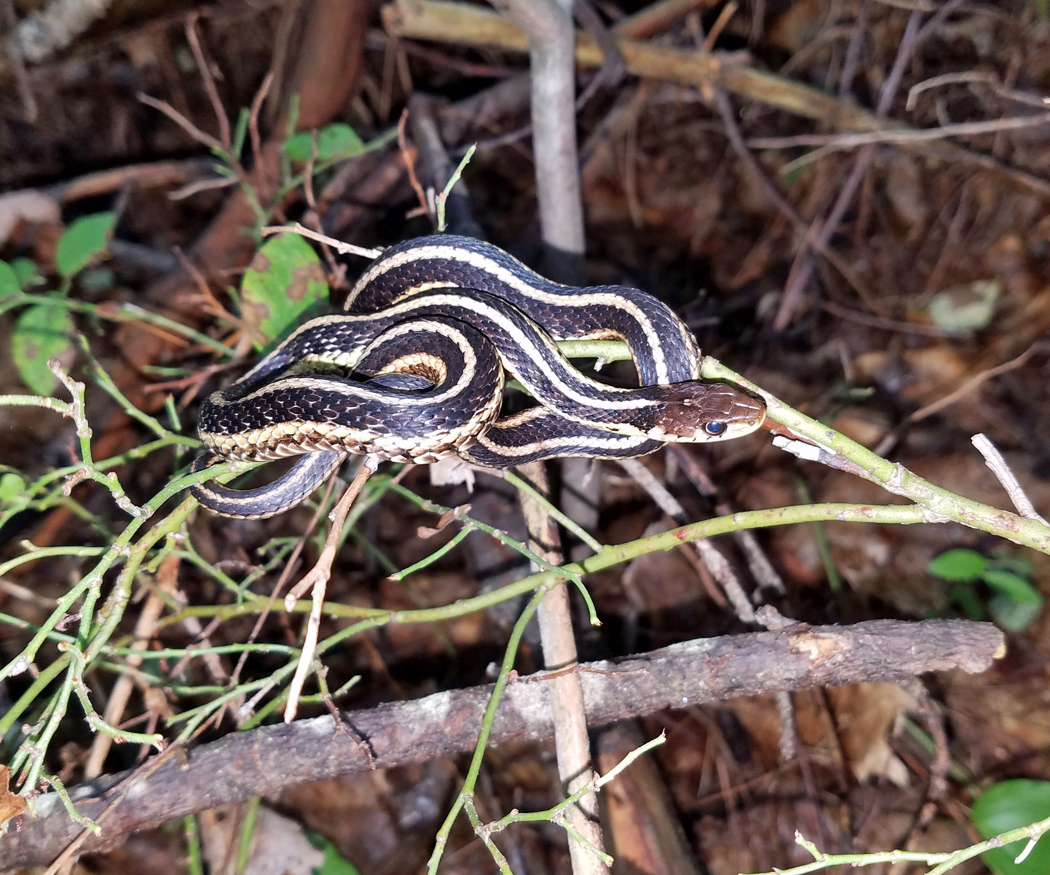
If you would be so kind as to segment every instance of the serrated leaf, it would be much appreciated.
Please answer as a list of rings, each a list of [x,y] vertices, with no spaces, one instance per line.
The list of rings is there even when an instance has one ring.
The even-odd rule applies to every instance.
[[[989,564],[987,558],[975,551],[963,548],[955,548],[947,551],[937,556],[929,563],[927,571],[934,576],[944,580],[957,582],[976,581]]]
[[[1002,781],[990,787],[974,804],[971,810],[971,819],[982,838],[987,839],[1011,830],[1023,827],[1050,816],[1050,782],[1022,779]],[[1013,862],[1025,847],[1026,839],[986,852],[982,857],[987,866],[999,875],[1046,875],[1050,870],[1050,838],[1044,835],[1020,865]]]
[[[59,240],[55,256],[56,268],[61,276],[67,280],[91,263],[92,259],[106,248],[116,222],[116,215],[112,212],[104,212],[77,219],[68,227]]]
[[[304,317],[317,315],[327,302],[328,287],[317,255],[301,236],[290,233],[274,237],[265,243],[254,257],[242,280],[241,291],[242,318],[256,348],[260,350],[273,340],[285,334]]]
[[[57,380],[47,365],[49,359],[71,360],[73,352],[70,336],[75,328],[67,310],[60,305],[39,304],[24,310],[16,322],[11,341],[12,357],[22,380],[30,390],[40,395],[48,396],[53,393]]]
[[[987,568],[980,578],[991,587],[1014,601],[1032,604],[1042,604],[1043,598],[1039,591],[1027,580],[1013,572],[1000,569]]]
[[[17,474],[12,472],[8,472],[0,476],[0,503],[5,504],[9,504],[25,493],[26,488],[26,484],[23,478]]]
[[[0,298],[21,292],[21,286],[16,273],[10,264],[4,261],[0,261]]]
[[[333,123],[317,131],[317,143],[316,162],[326,163],[351,157],[360,153],[364,147],[364,142],[352,127],[343,123]],[[290,137],[284,144],[285,153],[294,161],[304,163],[309,161],[313,152],[313,132],[303,132]]]

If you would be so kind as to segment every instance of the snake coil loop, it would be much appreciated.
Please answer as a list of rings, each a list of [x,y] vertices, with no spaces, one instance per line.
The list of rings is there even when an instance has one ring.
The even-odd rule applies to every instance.
[[[219,459],[263,460],[304,455],[285,476],[263,488],[239,491],[207,483],[192,488],[202,505],[222,515],[255,518],[274,515],[299,503],[327,478],[349,452],[391,461],[429,463],[455,454],[476,465],[499,468],[560,456],[620,458],[649,454],[668,441],[701,442],[737,437],[759,428],[766,414],[763,401],[732,385],[700,381],[700,352],[688,327],[665,305],[643,291],[619,286],[568,287],[545,280],[496,247],[470,238],[439,235],[409,241],[383,251],[351,290],[342,313],[315,318],[304,324],[239,380],[209,397],[201,406],[197,429],[210,454],[195,461],[196,471]],[[556,340],[621,338],[629,346],[641,385],[626,390],[603,384],[578,371],[557,351]],[[499,419],[506,370],[540,403],[518,415]]]

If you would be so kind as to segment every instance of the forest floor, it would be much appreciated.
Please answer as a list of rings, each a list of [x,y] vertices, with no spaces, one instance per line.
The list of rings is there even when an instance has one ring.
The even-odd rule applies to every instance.
[[[1050,25],[1045,2],[958,3],[934,21],[940,3],[818,0],[684,3],[666,22],[632,18],[643,2],[595,2],[608,27],[653,49],[678,51],[664,73],[601,81],[579,111],[580,162],[587,237],[587,282],[633,284],[671,304],[710,354],[778,398],[946,490],[1001,508],[1013,506],[970,438],[983,432],[1001,451],[1036,510],[1050,511],[1050,113]],[[518,49],[473,46],[472,24],[438,42],[408,35],[411,2],[398,15],[363,1],[227,0],[178,9],[142,0],[120,3],[66,48],[7,54],[0,105],[0,252],[26,291],[82,302],[42,343],[86,386],[93,458],[116,458],[153,439],[131,406],[192,437],[198,403],[255,354],[240,288],[264,225],[300,221],[364,248],[432,233],[407,169],[427,156],[411,114],[427,114],[454,161],[479,143],[462,176],[484,237],[541,269],[525,56]],[[607,831],[635,872],[760,872],[809,862],[796,830],[828,853],[957,849],[980,840],[968,808],[996,780],[1050,777],[1049,556],[960,524],[930,522],[908,526],[816,522],[761,530],[754,545],[771,566],[762,579],[737,540],[715,539],[751,599],[805,625],[957,618],[995,621],[1007,634],[1006,655],[982,675],[950,670],[905,683],[863,683],[794,693],[794,755],[784,758],[785,717],[772,693],[654,713],[593,735],[603,773],[640,740],[667,733],[667,742],[611,786]],[[304,617],[232,608],[271,593],[298,538],[307,537],[303,572],[325,538],[312,503],[275,518],[245,522],[196,512],[144,560],[112,642],[165,653],[130,669],[123,654],[104,649],[83,676],[85,693],[110,723],[175,739],[179,714],[203,714],[196,745],[244,729],[243,712],[207,710],[236,677],[256,706],[279,694],[262,686],[302,641]],[[422,871],[469,760],[460,753],[266,793],[262,809],[235,805],[130,836],[114,849],[85,858],[94,873],[182,872],[199,833],[213,874],[231,865],[248,810],[277,859],[315,830],[365,875]],[[460,531],[423,502],[454,508],[524,541],[515,486],[483,473],[468,487],[433,484],[426,467],[400,473],[379,469],[334,565],[327,601],[358,608],[404,610],[450,605],[529,575],[529,560],[481,530],[404,580],[391,575],[428,557]],[[106,482],[79,482],[34,504],[24,490],[79,458],[74,422],[42,407],[0,405],[0,502],[8,505],[0,529],[0,663],[12,661],[61,605],[59,629],[76,636],[84,604],[61,604],[128,522]],[[512,600],[435,624],[385,626],[354,636],[321,656],[335,707],[348,711],[491,682],[521,603]],[[580,602],[577,645],[582,662],[647,652],[681,641],[752,632],[691,547],[649,554],[585,577],[602,626],[590,628]],[[659,452],[642,461],[695,521],[729,512],[818,503],[900,504],[874,483],[782,453],[763,429],[732,443]],[[29,692],[2,740],[14,790],[35,791],[136,767],[146,754],[136,743],[100,750],[75,696],[56,715],[57,678],[22,670],[0,680],[0,721]],[[637,477],[612,461],[552,471],[598,543],[623,544],[675,526]],[[544,737],[491,747],[474,798],[482,820],[554,806],[562,797],[552,742]],[[28,297],[0,317],[0,393],[19,394],[52,382],[36,346],[24,344]],[[563,830],[541,822],[512,826],[498,840],[517,874],[570,871]],[[375,147],[317,167],[307,189],[288,177],[290,125]],[[130,502],[145,505],[191,458],[166,446],[116,469]],[[100,256],[64,269],[62,239],[78,219],[112,213]],[[452,833],[442,872],[494,871],[488,852],[463,817]],[[337,303],[367,261],[343,255],[309,268]],[[538,636],[527,630],[515,667],[523,675],[542,667]],[[973,573],[930,572],[934,557],[962,547]],[[79,334],[125,400],[101,387],[73,333]],[[37,671],[68,657],[53,634],[33,659]],[[715,86],[695,81],[703,57],[732,72]],[[117,565],[96,581],[103,603],[121,583]],[[324,616],[321,641],[350,626],[352,617]],[[131,306],[177,322],[191,334],[134,315]],[[302,717],[329,713],[317,695],[299,708]],[[28,543],[55,551],[20,565]],[[18,772],[35,761],[37,784],[23,788]],[[47,730],[41,754],[18,747]],[[405,144],[393,135],[411,100]],[[214,157],[240,143],[236,162]],[[986,872],[978,859],[954,871]],[[581,88],[596,74],[581,63]]]

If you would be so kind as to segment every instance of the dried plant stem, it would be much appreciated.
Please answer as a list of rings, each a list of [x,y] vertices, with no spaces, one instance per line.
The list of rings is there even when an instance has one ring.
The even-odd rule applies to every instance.
[[[320,623],[326,589],[346,518],[352,505],[366,482],[378,467],[378,459],[373,456],[366,456],[363,463],[331,514],[331,526],[323,548],[315,565],[289,592],[285,598],[285,609],[291,611],[294,607],[297,599],[307,592],[311,592],[312,602],[301,654],[289,689],[283,717],[286,723],[290,723],[295,717],[302,689],[316,655]]]

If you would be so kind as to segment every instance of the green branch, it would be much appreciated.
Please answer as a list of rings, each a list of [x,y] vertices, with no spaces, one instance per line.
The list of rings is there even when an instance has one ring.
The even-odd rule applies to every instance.
[[[806,416],[708,356],[703,362],[702,372],[703,378],[733,382],[761,396],[767,402],[769,422],[781,425],[815,445],[824,458],[848,460],[851,466],[840,466],[881,486],[890,493],[907,498],[923,509],[925,518],[921,521],[931,523],[956,522],[1003,538],[1050,555],[1050,528],[1041,522],[955,494],[920,477],[899,464],[880,457],[862,445],[818,421]]]

